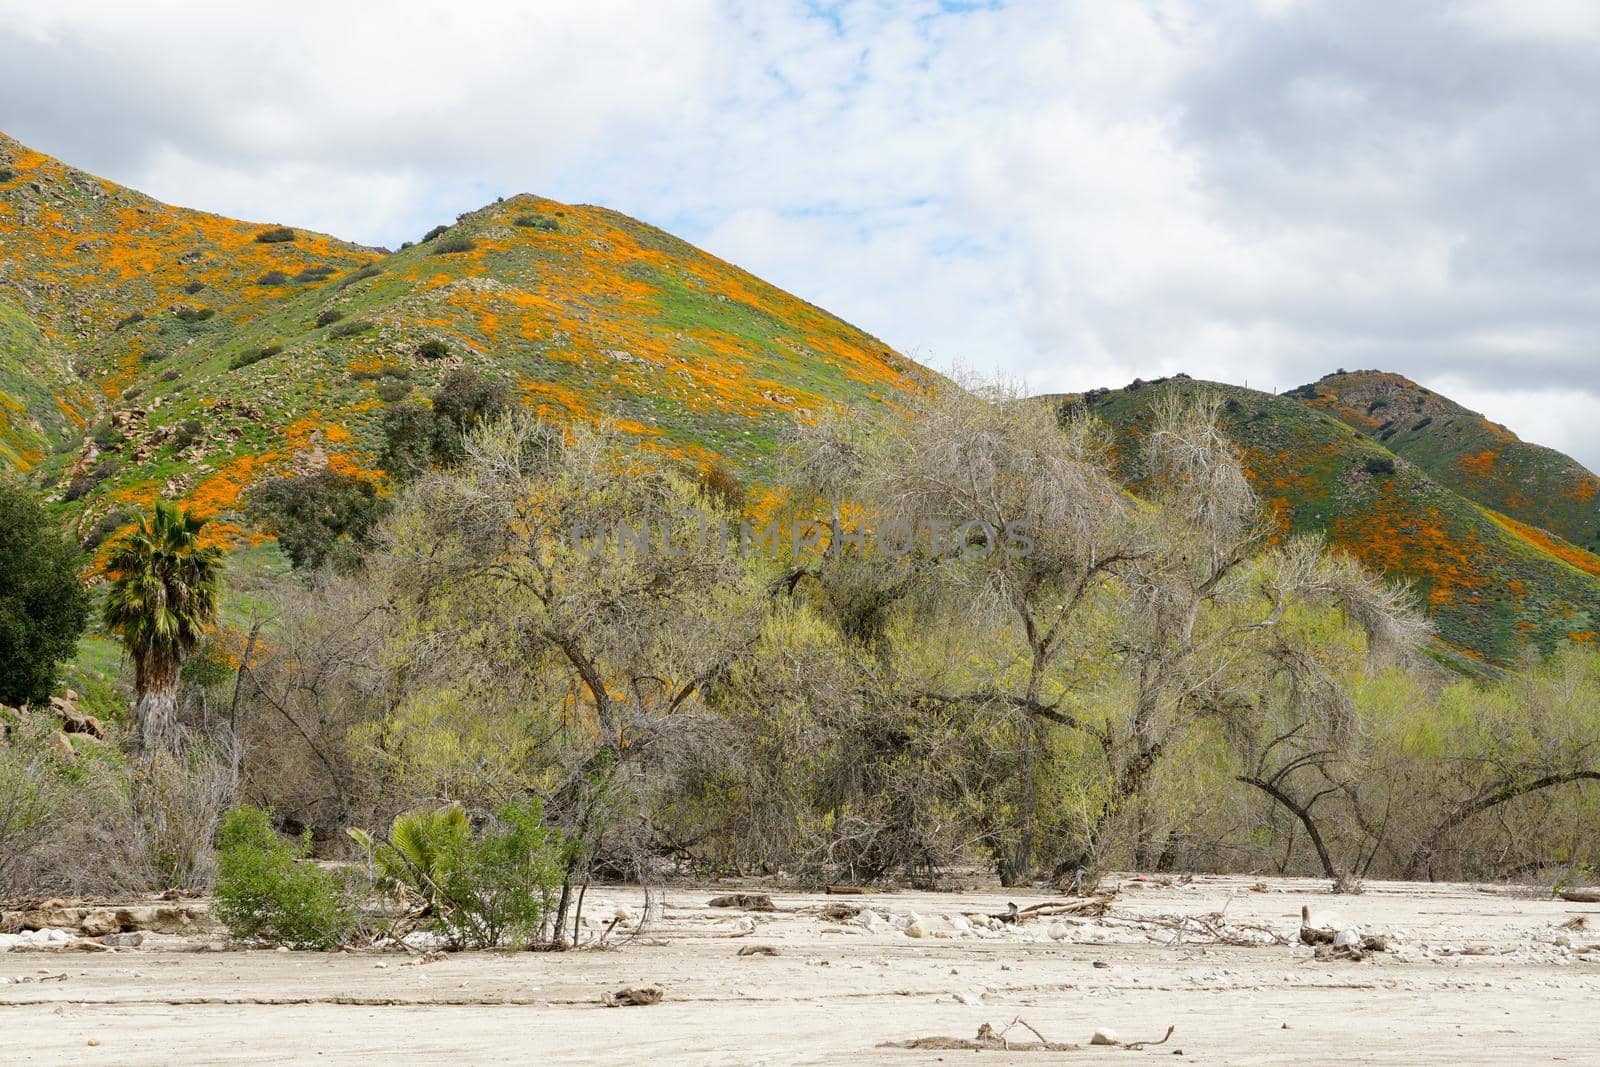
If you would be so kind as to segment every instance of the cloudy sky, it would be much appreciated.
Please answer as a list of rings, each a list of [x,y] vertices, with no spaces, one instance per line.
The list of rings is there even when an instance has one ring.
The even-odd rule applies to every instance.
[[[1210,0],[995,0],[506,0],[301,2],[0,0],[0,128],[33,146],[172,202],[394,246],[497,196],[521,191],[614,207],[668,229],[836,312],[928,364],[1020,377],[1036,390],[1078,389],[1179,372],[1269,388],[1292,388],[1338,367],[1396,369],[1600,469],[1600,5],[1596,0]]]

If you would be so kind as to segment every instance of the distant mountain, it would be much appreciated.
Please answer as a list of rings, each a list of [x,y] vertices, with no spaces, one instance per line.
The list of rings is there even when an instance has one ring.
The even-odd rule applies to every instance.
[[[381,382],[405,382],[424,393],[451,367],[467,365],[509,380],[529,406],[560,416],[607,419],[693,465],[718,460],[756,479],[768,471],[778,429],[828,404],[887,412],[929,372],[849,324],[653,227],[605,209],[518,196],[468,214],[394,254],[299,230],[242,222],[171,206],[80,171],[0,135],[0,462],[61,494],[80,531],[108,512],[163,496],[184,498],[202,512],[227,516],[250,484],[269,474],[324,464],[376,480]]]
[[[1363,415],[1378,394],[1358,400],[1354,391],[1337,394],[1349,398],[1343,408],[1328,401],[1335,391],[1322,384],[1282,395],[1179,378],[1090,393],[1061,402],[1081,403],[1120,432],[1125,476],[1137,483],[1135,440],[1150,423],[1153,401],[1164,392],[1208,390],[1223,397],[1226,427],[1239,447],[1252,483],[1269,507],[1282,534],[1317,532],[1374,568],[1411,583],[1434,620],[1442,657],[1500,666],[1514,665],[1529,648],[1548,648],[1567,640],[1593,641],[1600,630],[1600,558],[1554,533],[1498,511],[1492,504],[1462,492],[1466,477],[1448,483],[1430,470],[1445,450],[1418,449],[1430,457],[1430,467],[1399,450],[1430,431],[1415,412],[1415,400],[1386,390],[1382,399],[1406,412],[1407,430],[1388,436],[1344,421],[1350,405]],[[1558,457],[1577,469],[1573,484],[1589,473],[1557,453],[1524,445],[1516,451],[1503,441],[1502,453]],[[1488,473],[1471,485],[1511,485],[1488,461]],[[1443,398],[1424,397],[1424,404],[1437,411],[1464,411]],[[1467,442],[1467,430],[1441,430],[1451,438]],[[1452,416],[1466,428],[1466,415]]]

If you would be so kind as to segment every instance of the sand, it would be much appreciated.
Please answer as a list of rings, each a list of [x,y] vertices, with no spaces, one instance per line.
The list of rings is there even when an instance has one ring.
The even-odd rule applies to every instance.
[[[329,954],[226,949],[212,937],[152,937],[139,949],[94,954],[14,948],[0,954],[0,1064],[484,1063],[856,1064],[1138,1062],[1160,1057],[1202,1064],[1329,1064],[1600,1063],[1600,906],[1548,900],[1496,887],[1371,883],[1360,896],[1331,896],[1324,882],[1201,876],[1185,886],[1121,876],[1112,919],[1074,923],[1042,919],[982,936],[964,933],[962,919],[1063,898],[995,889],[834,897],[751,886],[669,887],[660,917],[618,928],[632,939],[611,949],[562,953],[466,953],[423,964],[398,951]],[[1392,950],[1358,962],[1317,960],[1297,939],[1301,904],[1335,915],[1333,925],[1391,935]],[[885,1043],[936,1037],[973,1039],[984,1022],[999,1031],[1019,1016],[1050,1041],[1084,1046],[1065,1052],[945,1051],[886,1047]],[[1226,923],[1265,925],[1295,943],[1236,948],[1176,939],[1171,927],[1132,925],[1134,918],[1220,913]],[[639,891],[609,887],[590,892],[587,914],[603,922],[620,906],[641,914]],[[709,909],[709,898],[742,889],[771,893],[778,912]],[[661,987],[665,998],[654,1006],[606,1007],[604,994],[640,984]],[[823,919],[818,910],[834,903],[865,907],[884,920],[872,927]],[[1170,1041],[1140,1050],[1088,1044],[1096,1028],[1111,1028],[1122,1042],[1158,1039],[1170,1028]],[[916,914],[924,937],[913,937],[897,926]],[[772,946],[779,954],[740,956],[751,945]],[[1037,1040],[1019,1025],[1006,1032],[1011,1041]]]

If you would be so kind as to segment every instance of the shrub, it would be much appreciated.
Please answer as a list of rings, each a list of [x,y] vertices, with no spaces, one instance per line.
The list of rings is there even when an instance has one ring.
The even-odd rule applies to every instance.
[[[64,785],[45,756],[41,752],[26,751],[18,744],[0,745],[0,899],[19,896],[35,887],[31,869],[33,858],[44,846],[65,814],[68,799]]]
[[[198,420],[190,418],[186,420],[177,426],[171,437],[171,442],[174,450],[180,451],[200,440],[203,435],[203,426]]]
[[[0,167],[0,183],[4,183],[12,181],[16,177],[16,173],[11,167]]]
[[[334,339],[352,336],[372,329],[375,325],[372,321],[364,319],[345,319],[337,323],[329,330],[328,337]]]
[[[384,411],[381,422],[384,444],[379,459],[380,464],[392,479],[399,481],[409,480],[429,470],[432,464],[436,431],[435,416],[432,408],[418,399],[393,404]]]
[[[536,229],[548,232],[554,232],[559,230],[559,223],[552,217],[540,214],[529,214],[518,217],[513,224],[519,227]]]
[[[133,312],[123,318],[116,323],[114,329],[120,331],[129,326],[137,324],[145,320],[145,315],[141,312]]]
[[[294,281],[301,283],[310,283],[324,280],[336,272],[334,267],[326,265],[313,265],[305,268],[296,275]]]
[[[103,450],[113,449],[124,443],[126,439],[122,432],[113,424],[109,422],[105,422],[96,427],[92,435],[92,439],[96,446]]]
[[[100,518],[85,534],[81,543],[83,549],[88,552],[95,551],[111,534],[133,522],[136,516],[132,513],[121,510],[113,510]]]
[[[382,273],[381,269],[375,266],[366,266],[350,275],[341,281],[340,288],[346,288],[361,281],[378,276]]]
[[[204,290],[207,286],[203,282],[196,281],[188,284],[184,287],[184,292],[190,295],[194,295]]]
[[[265,273],[256,280],[256,284],[262,286],[282,286],[289,283],[289,276],[281,270],[273,270]]]
[[[484,375],[470,368],[457,368],[448,373],[441,381],[433,396],[435,427],[434,458],[441,463],[455,463],[462,454],[462,438],[477,426],[492,421],[510,409],[512,398],[511,386],[503,379]]]
[[[48,698],[60,663],[70,661],[85,624],[89,598],[78,573],[82,561],[76,548],[60,536],[54,523],[31,492],[0,482],[0,703],[18,706]]]
[[[268,812],[243,804],[228,811],[222,821],[213,913],[237,940],[277,944],[299,949],[332,950],[349,940],[356,930],[357,916],[348,882],[336,872],[325,870],[307,860],[312,850],[309,829],[299,839],[282,836],[273,828]]]
[[[114,461],[108,458],[102,460],[93,467],[74,476],[63,495],[64,502],[72,502],[83,498],[101,483],[111,476],[117,469]]]
[[[323,310],[316,318],[314,324],[318,327],[325,327],[333,324],[345,318],[345,312],[335,309]]]
[[[1397,470],[1393,458],[1385,456],[1370,456],[1365,459],[1363,466],[1366,473],[1375,476],[1384,476],[1391,475]]]
[[[443,340],[431,339],[421,343],[416,351],[420,358],[428,360],[443,359],[449,355],[449,347]]]
[[[410,394],[411,390],[409,383],[400,379],[387,377],[379,382],[376,391],[379,398],[386,403],[394,403],[403,399]]]
[[[171,368],[162,374],[160,381],[171,383],[175,381],[181,376],[180,371],[176,368]]]
[[[158,349],[152,349],[144,352],[140,357],[141,363],[148,364],[157,363],[165,359],[168,353],[166,351]]]
[[[283,350],[281,345],[270,345],[263,348],[246,351],[235,356],[229,363],[229,369],[241,369],[281,353]]]
[[[255,241],[259,243],[284,243],[293,242],[296,238],[296,232],[290,227],[280,226],[261,231],[255,237]]]
[[[421,239],[423,243],[429,242],[442,235],[448,231],[450,227],[447,225],[438,225],[429,230]]]
[[[237,792],[238,754],[205,740],[193,741],[181,754],[157,753],[129,768],[130,819],[124,831],[143,871],[143,881],[157,888],[202,889],[212,885],[217,862],[213,842],[218,824]]]
[[[433,249],[433,255],[444,255],[464,253],[471,251],[477,247],[476,242],[466,237],[455,237],[442,241]]]
[[[421,902],[433,931],[448,939],[452,947],[484,949],[504,945],[528,946],[536,939],[560,880],[560,838],[544,826],[541,807],[535,799],[505,804],[480,834],[474,836],[466,814],[459,804],[397,815],[386,842],[378,842],[358,829],[349,833],[364,849],[381,888]]]
[[[325,468],[311,473],[273,478],[258,484],[250,494],[250,510],[273,532],[297,569],[316,568],[333,559],[341,561],[365,544],[384,507],[372,483]]]

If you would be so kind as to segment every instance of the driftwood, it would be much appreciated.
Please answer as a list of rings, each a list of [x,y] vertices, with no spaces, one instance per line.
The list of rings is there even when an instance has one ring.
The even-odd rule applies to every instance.
[[[646,1006],[658,1004],[663,998],[663,990],[659,987],[647,986],[645,987],[628,987],[613,993],[606,993],[602,999],[605,1005],[609,1007],[632,1006]]]
[[[1050,1041],[1019,1016],[998,1032],[988,1022],[981,1025],[974,1040],[945,1037],[927,1037],[898,1042],[886,1042],[878,1047],[934,1051],[1063,1052],[1080,1051],[1082,1046]],[[1039,1041],[1014,1043],[1007,1039],[1006,1034],[1019,1025],[1035,1036]]]
[[[774,912],[776,908],[770,896],[766,894],[747,894],[741,893],[721,896],[708,901],[708,906],[714,908],[737,908],[749,911]]]
[[[1071,901],[1047,902],[1020,909],[1012,903],[1007,912],[987,916],[1003,922],[1021,924],[1034,919],[1067,915],[1098,917],[1107,914],[1115,897],[1108,894]]]
[[[1595,888],[1572,888],[1557,890],[1556,895],[1565,901],[1577,903],[1600,903],[1600,887]]]

